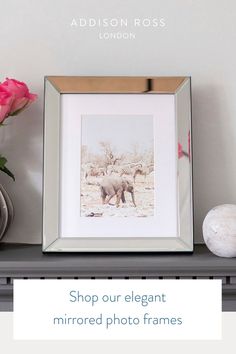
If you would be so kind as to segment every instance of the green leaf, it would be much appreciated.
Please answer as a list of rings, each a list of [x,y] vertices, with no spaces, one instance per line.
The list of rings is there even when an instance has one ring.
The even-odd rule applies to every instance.
[[[4,157],[0,155],[0,171],[4,172],[5,173],[9,176],[15,181],[15,178],[12,172],[5,166],[7,162],[7,159]]]
[[[15,181],[15,177],[11,171],[6,167],[4,166],[5,167],[0,167],[0,171],[4,172],[5,173],[9,176]]]
[[[4,167],[7,162],[7,159],[4,157],[0,155],[0,169]]]

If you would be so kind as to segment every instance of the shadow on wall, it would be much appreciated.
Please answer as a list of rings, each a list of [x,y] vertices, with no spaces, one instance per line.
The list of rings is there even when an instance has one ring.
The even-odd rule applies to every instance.
[[[236,147],[229,144],[236,144],[228,138],[232,135],[232,130],[230,126],[230,114],[226,103],[228,99],[220,86],[196,87],[193,91],[193,178],[194,200],[195,232],[195,239],[197,242],[202,241],[202,223],[207,212],[216,205],[227,203],[236,203],[236,193],[232,193],[232,173],[236,173],[236,171],[232,171],[233,159],[230,163],[231,156],[226,152]]]
[[[15,211],[14,221],[3,240],[5,242],[41,243],[42,215],[42,164],[43,130],[43,115],[42,108],[43,104],[41,98],[38,101],[18,116],[9,118],[6,127],[1,128],[1,153],[8,158],[8,168],[15,174],[16,182],[1,173],[1,182],[8,192],[12,200]],[[38,97],[44,97],[41,91]]]

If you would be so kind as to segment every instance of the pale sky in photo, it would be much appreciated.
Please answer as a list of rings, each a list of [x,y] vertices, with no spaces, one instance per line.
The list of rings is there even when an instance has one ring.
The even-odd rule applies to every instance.
[[[100,153],[101,151],[100,142],[110,142],[112,147],[113,145],[118,153],[132,152],[134,144],[139,143],[140,152],[153,147],[153,139],[154,135],[153,130],[153,116],[149,115],[82,115],[82,145],[87,145],[91,153]]]

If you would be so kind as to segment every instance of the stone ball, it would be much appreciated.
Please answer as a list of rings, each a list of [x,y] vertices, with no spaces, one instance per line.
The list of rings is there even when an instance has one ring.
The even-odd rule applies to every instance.
[[[214,254],[221,257],[236,257],[236,205],[226,204],[215,207],[209,211],[204,220],[203,225],[203,237],[206,244],[210,251]]]

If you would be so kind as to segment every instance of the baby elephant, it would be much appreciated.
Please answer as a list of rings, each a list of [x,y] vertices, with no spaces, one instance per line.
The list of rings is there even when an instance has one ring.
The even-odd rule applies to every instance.
[[[116,207],[119,207],[121,199],[124,204],[126,202],[124,192],[126,191],[130,193],[132,197],[132,201],[135,207],[136,207],[134,196],[134,191],[133,184],[127,180],[121,177],[118,177],[108,176],[103,178],[102,182],[100,184],[101,196],[103,204],[108,204],[113,197],[116,196]]]

